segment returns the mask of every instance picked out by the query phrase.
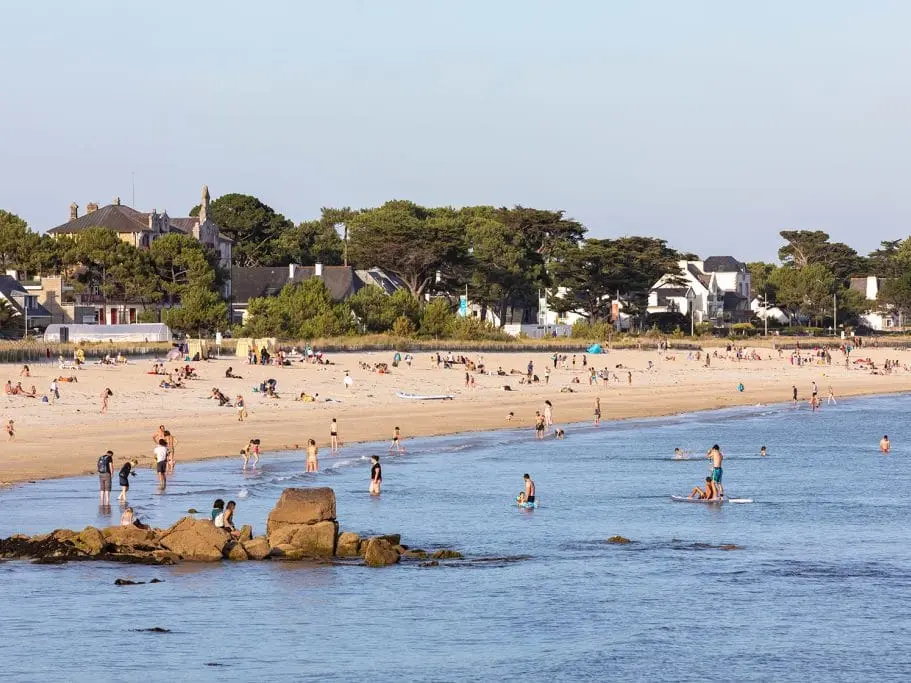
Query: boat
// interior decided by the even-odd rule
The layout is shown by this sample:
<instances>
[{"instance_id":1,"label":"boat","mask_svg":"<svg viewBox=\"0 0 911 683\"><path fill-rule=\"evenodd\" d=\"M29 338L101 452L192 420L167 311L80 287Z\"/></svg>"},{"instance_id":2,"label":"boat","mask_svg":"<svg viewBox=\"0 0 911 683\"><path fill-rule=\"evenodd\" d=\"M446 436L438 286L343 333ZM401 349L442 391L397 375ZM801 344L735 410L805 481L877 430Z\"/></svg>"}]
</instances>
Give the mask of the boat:
<instances>
[{"instance_id":1,"label":"boat","mask_svg":"<svg viewBox=\"0 0 911 683\"><path fill-rule=\"evenodd\" d=\"M672 495L670 497L672 502L693 503L708 505L720 505L724 503L724 498L705 499L693 498Z\"/></svg>"},{"instance_id":2,"label":"boat","mask_svg":"<svg viewBox=\"0 0 911 683\"><path fill-rule=\"evenodd\" d=\"M402 399L415 400L453 400L455 395L427 395L415 394L404 392L398 392L397 396Z\"/></svg>"}]
</instances>

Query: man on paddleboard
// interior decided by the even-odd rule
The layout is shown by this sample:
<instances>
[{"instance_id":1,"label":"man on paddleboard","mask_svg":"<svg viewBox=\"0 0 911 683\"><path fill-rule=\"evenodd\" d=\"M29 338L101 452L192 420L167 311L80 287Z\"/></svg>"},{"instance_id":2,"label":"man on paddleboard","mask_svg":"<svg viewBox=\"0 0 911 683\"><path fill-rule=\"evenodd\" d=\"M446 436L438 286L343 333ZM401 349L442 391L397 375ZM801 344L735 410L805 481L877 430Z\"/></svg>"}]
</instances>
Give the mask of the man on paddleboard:
<instances>
[{"instance_id":1,"label":"man on paddleboard","mask_svg":"<svg viewBox=\"0 0 911 683\"><path fill-rule=\"evenodd\" d=\"M722 481L723 470L722 469L723 455L718 444L715 444L707 453L707 458L711 458L713 467L711 477L714 486L716 497L723 498L724 492Z\"/></svg>"}]
</instances>

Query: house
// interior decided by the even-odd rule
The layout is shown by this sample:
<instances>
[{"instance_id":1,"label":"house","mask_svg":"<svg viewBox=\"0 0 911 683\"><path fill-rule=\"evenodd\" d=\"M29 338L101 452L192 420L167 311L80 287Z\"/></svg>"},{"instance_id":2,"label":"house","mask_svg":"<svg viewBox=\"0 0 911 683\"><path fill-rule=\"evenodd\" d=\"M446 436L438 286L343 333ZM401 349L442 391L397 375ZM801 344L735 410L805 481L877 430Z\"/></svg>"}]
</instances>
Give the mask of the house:
<instances>
[{"instance_id":1,"label":"house","mask_svg":"<svg viewBox=\"0 0 911 683\"><path fill-rule=\"evenodd\" d=\"M773 321L779 324L787 324L791 320L787 312L779 307L770 305L766 307L762 297L754 297L750 304L750 309L757 318L764 321L767 316L769 321Z\"/></svg>"},{"instance_id":2,"label":"house","mask_svg":"<svg viewBox=\"0 0 911 683\"><path fill-rule=\"evenodd\" d=\"M353 267L347 266L325 266L319 263L312 266L290 265L280 267L236 267L231 269L231 276L233 291L231 302L232 322L245 323L249 301L254 298L276 296L287 284L298 283L314 277L322 279L326 285L334 301L346 300L366 284L358 277ZM391 286L393 281L389 276L384 274L375 276ZM370 284L374 283L372 275Z\"/></svg>"},{"instance_id":3,"label":"house","mask_svg":"<svg viewBox=\"0 0 911 683\"><path fill-rule=\"evenodd\" d=\"M29 292L16 278L15 273L0 275L0 299L5 300L22 319L21 328L13 335L17 337L23 336L26 330L44 329L52 322L50 313L38 300L37 296Z\"/></svg>"},{"instance_id":4,"label":"house","mask_svg":"<svg viewBox=\"0 0 911 683\"><path fill-rule=\"evenodd\" d=\"M878 295L883 283L883 279L875 276L851 277L850 282L850 288L862 293L870 304L867 311L858 316L858 322L875 331L891 330L902 326L900 314L889 307L878 304Z\"/></svg>"},{"instance_id":5,"label":"house","mask_svg":"<svg viewBox=\"0 0 911 683\"><path fill-rule=\"evenodd\" d=\"M711 256L702 261L678 261L679 272L665 274L653 285L649 293L648 313L664 313L677 312L687 316L692 315L695 323L710 322L717 326L749 320L752 316L749 303L751 280L750 273L745 264L729 256Z\"/></svg>"},{"instance_id":6,"label":"house","mask_svg":"<svg viewBox=\"0 0 911 683\"><path fill-rule=\"evenodd\" d=\"M47 231L52 236L68 235L77 238L80 232L92 227L106 228L116 233L121 240L138 248L148 248L153 241L165 235L175 233L193 237L218 253L219 266L226 271L230 269L232 256L233 240L221 233L221 228L209 218L210 196L207 186L203 186L199 214L195 217L170 217L166 211L159 213L155 210L143 212L121 204L120 199L116 197L111 204L101 207L95 202L87 204L85 214L80 217L78 204L70 204L70 220ZM223 293L226 298L231 295L231 284L228 278Z\"/></svg>"}]
</instances>

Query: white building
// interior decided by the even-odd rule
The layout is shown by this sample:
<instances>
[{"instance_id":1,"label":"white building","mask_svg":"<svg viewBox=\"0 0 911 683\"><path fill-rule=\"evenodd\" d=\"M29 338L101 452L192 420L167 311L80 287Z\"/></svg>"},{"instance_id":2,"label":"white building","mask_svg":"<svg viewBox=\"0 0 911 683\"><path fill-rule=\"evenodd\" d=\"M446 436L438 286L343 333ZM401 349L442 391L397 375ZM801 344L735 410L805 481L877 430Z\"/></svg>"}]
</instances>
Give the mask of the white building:
<instances>
[{"instance_id":1,"label":"white building","mask_svg":"<svg viewBox=\"0 0 911 683\"><path fill-rule=\"evenodd\" d=\"M750 304L751 310L756 317L764 321L768 315L768 321L774 321L780 324L787 324L790 319L787 313L777 306L771 306L766 307L763 301L760 297L754 297Z\"/></svg>"},{"instance_id":2,"label":"white building","mask_svg":"<svg viewBox=\"0 0 911 683\"><path fill-rule=\"evenodd\" d=\"M878 304L878 294L884 280L875 276L851 278L850 288L863 294L869 303L869 307L866 312L858 316L858 322L876 331L890 330L901 326L900 315L889 307Z\"/></svg>"},{"instance_id":3,"label":"white building","mask_svg":"<svg viewBox=\"0 0 911 683\"><path fill-rule=\"evenodd\" d=\"M713 256L701 261L679 261L679 273L667 273L654 284L649 293L648 313L668 313L677 312L689 317L692 313L695 322L711 322L717 325L749 320L751 316L749 301L751 282L750 273L745 264L729 256Z\"/></svg>"}]
</instances>

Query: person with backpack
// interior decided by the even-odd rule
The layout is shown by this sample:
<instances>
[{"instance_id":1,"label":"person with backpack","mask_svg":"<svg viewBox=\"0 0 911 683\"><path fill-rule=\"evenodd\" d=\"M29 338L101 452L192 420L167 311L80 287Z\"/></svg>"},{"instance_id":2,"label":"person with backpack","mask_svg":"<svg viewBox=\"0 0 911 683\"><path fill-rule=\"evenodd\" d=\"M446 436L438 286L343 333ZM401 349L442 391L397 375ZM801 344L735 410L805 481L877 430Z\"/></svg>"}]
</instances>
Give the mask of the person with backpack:
<instances>
[{"instance_id":1,"label":"person with backpack","mask_svg":"<svg viewBox=\"0 0 911 683\"><path fill-rule=\"evenodd\" d=\"M97 469L99 477L99 489L100 505L105 506L109 506L109 498L112 484L113 466L113 452L108 450L104 455L100 456L97 462Z\"/></svg>"}]
</instances>

